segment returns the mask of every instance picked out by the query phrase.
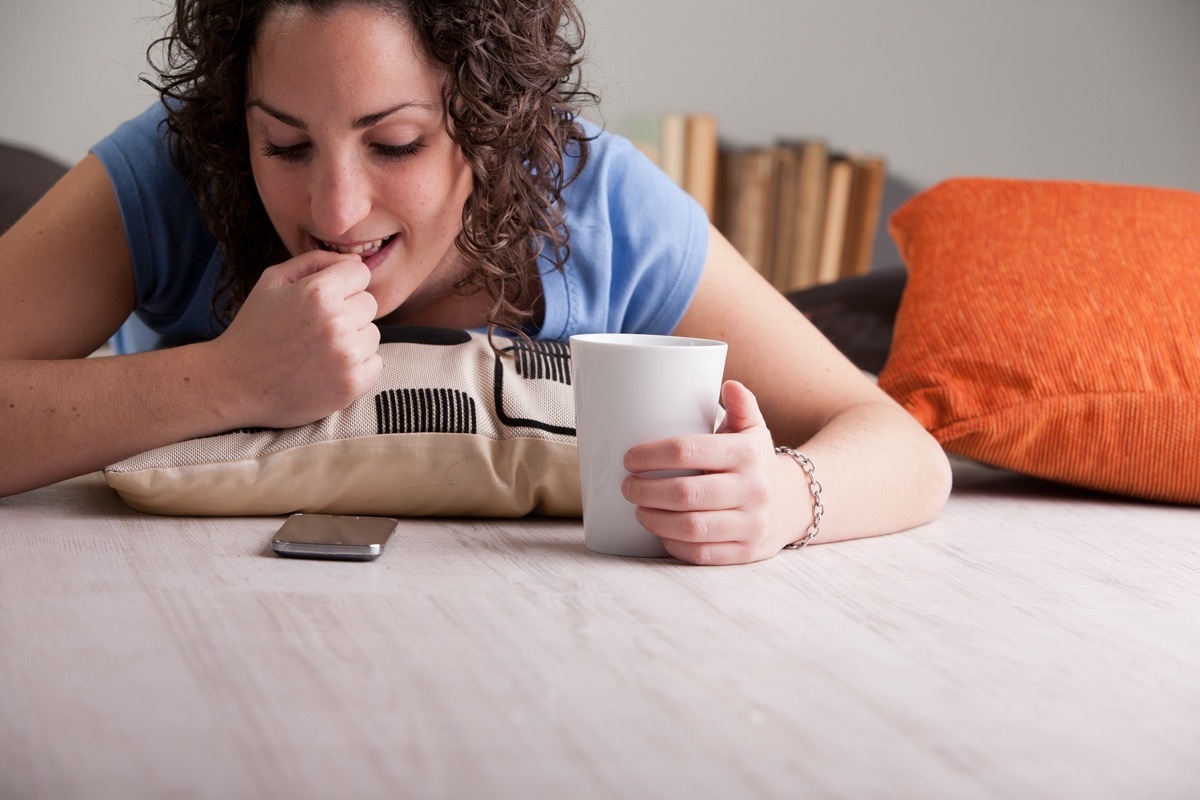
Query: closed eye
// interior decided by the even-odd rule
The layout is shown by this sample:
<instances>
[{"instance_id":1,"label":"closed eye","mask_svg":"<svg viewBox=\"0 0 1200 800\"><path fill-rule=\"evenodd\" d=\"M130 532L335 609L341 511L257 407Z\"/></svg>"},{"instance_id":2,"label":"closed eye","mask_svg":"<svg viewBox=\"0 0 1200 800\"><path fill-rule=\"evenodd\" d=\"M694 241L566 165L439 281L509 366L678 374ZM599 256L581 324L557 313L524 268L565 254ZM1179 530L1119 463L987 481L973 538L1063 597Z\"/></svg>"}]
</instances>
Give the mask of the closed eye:
<instances>
[{"instance_id":1,"label":"closed eye","mask_svg":"<svg viewBox=\"0 0 1200 800\"><path fill-rule=\"evenodd\" d=\"M294 163L300 161L306 156L310 146L307 142L288 146L278 146L268 142L264 142L260 150L264 156L280 158L289 163Z\"/></svg>"},{"instance_id":2,"label":"closed eye","mask_svg":"<svg viewBox=\"0 0 1200 800\"><path fill-rule=\"evenodd\" d=\"M311 144L306 142L287 146L281 146L265 141L260 148L263 156L279 158L289 163L297 163L307 156L311 148ZM420 138L410 143L402 145L372 144L372 149L380 156L389 159L397 159L406 158L414 155L427 145Z\"/></svg>"},{"instance_id":3,"label":"closed eye","mask_svg":"<svg viewBox=\"0 0 1200 800\"><path fill-rule=\"evenodd\" d=\"M390 145L377 143L372 145L373 150L380 155L386 158L405 158L414 155L426 146L425 142L421 139L417 139L410 143L402 145Z\"/></svg>"}]
</instances>

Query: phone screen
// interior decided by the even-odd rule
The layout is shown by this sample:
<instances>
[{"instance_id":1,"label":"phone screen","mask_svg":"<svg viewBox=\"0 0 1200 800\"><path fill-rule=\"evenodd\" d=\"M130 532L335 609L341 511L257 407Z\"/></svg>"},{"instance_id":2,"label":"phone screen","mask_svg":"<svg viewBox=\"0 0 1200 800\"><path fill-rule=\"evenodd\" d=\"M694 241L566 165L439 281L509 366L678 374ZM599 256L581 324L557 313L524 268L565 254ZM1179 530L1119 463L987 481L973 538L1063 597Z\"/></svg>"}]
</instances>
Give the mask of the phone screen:
<instances>
[{"instance_id":1,"label":"phone screen","mask_svg":"<svg viewBox=\"0 0 1200 800\"><path fill-rule=\"evenodd\" d=\"M379 556L398 523L397 519L386 517L296 513L287 518L272 541L272 549L280 555L294 557L349 560L371 560Z\"/></svg>"}]
</instances>

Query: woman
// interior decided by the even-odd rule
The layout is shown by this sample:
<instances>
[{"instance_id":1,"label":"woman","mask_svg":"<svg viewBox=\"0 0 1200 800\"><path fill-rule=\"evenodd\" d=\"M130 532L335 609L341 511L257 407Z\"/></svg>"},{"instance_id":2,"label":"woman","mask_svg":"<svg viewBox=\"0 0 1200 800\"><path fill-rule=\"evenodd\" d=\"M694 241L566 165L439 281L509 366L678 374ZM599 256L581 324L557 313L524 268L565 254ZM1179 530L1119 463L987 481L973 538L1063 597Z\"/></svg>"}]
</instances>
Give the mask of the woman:
<instances>
[{"instance_id":1,"label":"woman","mask_svg":"<svg viewBox=\"0 0 1200 800\"><path fill-rule=\"evenodd\" d=\"M846 360L710 226L697 205L624 141L578 118L581 23L571 0L262 0L179 0L159 79L164 101L105 139L0 241L0 377L5 405L0 493L11 494L92 470L149 448L240 427L300 425L326 416L371 389L380 371L377 322L472 328L490 325L549 339L594 330L623 330L717 338L729 342L724 422L718 434L650 442L628 452L625 492L643 522L677 558L699 563L740 563L766 558L801 538L831 541L906 529L935 517L949 492L949 466L937 442ZM133 311L173 347L104 359L86 359ZM661 469L703 470L694 477L651 479L638 474ZM774 450L775 443L800 447L805 457Z\"/></svg>"}]
</instances>

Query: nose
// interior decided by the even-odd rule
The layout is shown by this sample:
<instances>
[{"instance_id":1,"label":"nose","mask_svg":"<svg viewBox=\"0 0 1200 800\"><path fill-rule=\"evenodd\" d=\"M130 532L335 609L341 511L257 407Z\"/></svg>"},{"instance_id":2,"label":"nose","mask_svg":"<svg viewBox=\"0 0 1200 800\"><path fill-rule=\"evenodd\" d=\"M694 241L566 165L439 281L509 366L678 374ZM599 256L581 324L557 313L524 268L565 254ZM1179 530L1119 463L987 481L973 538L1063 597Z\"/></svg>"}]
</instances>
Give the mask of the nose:
<instances>
[{"instance_id":1,"label":"nose","mask_svg":"<svg viewBox=\"0 0 1200 800\"><path fill-rule=\"evenodd\" d=\"M369 178L355 158L349 155L339 156L334 155L322 160L316 164L311 178L310 193L311 214L316 231L331 236L343 235L368 216L372 206L372 192Z\"/></svg>"}]
</instances>

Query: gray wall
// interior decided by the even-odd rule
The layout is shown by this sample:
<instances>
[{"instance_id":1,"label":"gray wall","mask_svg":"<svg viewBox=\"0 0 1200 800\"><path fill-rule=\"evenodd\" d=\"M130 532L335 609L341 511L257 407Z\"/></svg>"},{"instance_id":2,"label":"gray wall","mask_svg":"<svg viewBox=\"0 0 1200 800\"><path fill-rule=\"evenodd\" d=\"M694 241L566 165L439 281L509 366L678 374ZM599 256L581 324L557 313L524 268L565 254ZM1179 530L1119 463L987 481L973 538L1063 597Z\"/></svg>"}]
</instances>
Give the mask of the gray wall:
<instances>
[{"instance_id":1,"label":"gray wall","mask_svg":"<svg viewBox=\"0 0 1200 800\"><path fill-rule=\"evenodd\" d=\"M164 29L159 19L165 7L156 0L0 0L0 141L28 146L71 164L80 159L91 144L111 131L119 122L143 110L155 95L152 90L139 84L137 75L146 70L145 47Z\"/></svg>"},{"instance_id":2,"label":"gray wall","mask_svg":"<svg viewBox=\"0 0 1200 800\"><path fill-rule=\"evenodd\" d=\"M740 143L764 142L777 135L825 134L835 145L883 152L897 177L920 186L957 174L1076 178L1200 189L1200 0L742 0L712 4L683 0L588 0L596 82L606 96L605 117L614 128L627 124L632 114L665 103L717 112L725 138Z\"/></svg>"},{"instance_id":3,"label":"gray wall","mask_svg":"<svg viewBox=\"0 0 1200 800\"><path fill-rule=\"evenodd\" d=\"M717 112L725 139L741 143L766 142L779 135L823 134L839 147L869 149L887 155L895 179L918 188L957 173L1074 178L1200 189L1200 0L735 0L581 0L589 25L591 85L603 95L606 122L621 131L634 115L668 106ZM0 139L31 145L71 163L121 120L140 111L154 96L137 82L147 45L161 29L159 0L0 0Z\"/></svg>"}]
</instances>

